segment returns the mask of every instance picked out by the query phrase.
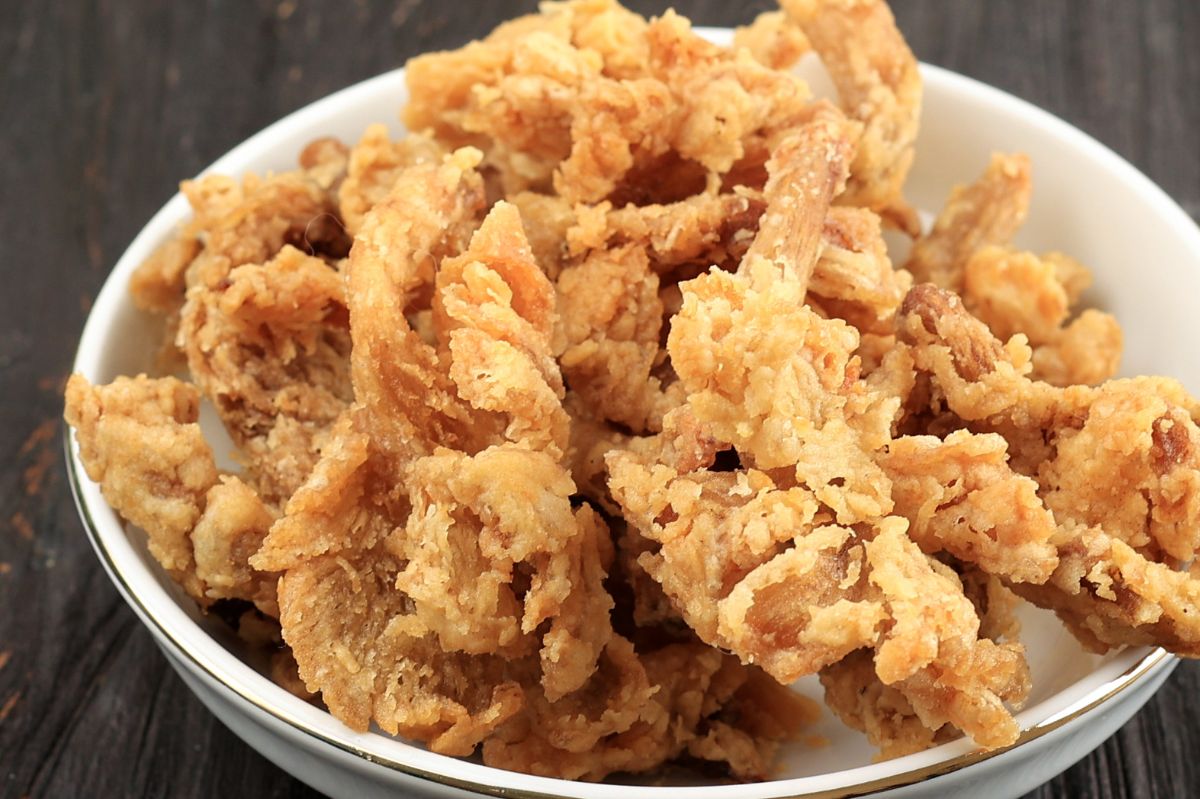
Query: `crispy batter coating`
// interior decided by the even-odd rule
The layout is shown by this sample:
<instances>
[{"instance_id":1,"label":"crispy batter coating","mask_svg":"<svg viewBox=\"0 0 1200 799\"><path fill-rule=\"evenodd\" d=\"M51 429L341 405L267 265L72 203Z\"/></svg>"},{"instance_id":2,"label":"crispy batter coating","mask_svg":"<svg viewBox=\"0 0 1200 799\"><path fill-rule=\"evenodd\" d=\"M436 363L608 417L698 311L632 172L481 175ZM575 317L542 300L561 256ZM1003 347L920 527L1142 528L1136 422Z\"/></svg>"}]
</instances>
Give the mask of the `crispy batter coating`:
<instances>
[{"instance_id":1,"label":"crispy batter coating","mask_svg":"<svg viewBox=\"0 0 1200 799\"><path fill-rule=\"evenodd\" d=\"M935 730L950 722L984 748L1014 743L1020 729L1004 703L1021 703L1030 689L1029 672L1020 643L998 644L979 635L979 619L952 570L927 557L903 534L905 523L886 519L877 536L865 544L871 584L881 592L893 624L884 634L875 654L875 671L883 683L899 688L925 726Z\"/></svg>"},{"instance_id":2,"label":"crispy batter coating","mask_svg":"<svg viewBox=\"0 0 1200 799\"><path fill-rule=\"evenodd\" d=\"M207 587L204 595L210 599L243 599L251 601L265 614L278 618L279 612L276 597L277 575L258 571L250 565L250 559L258 551L276 516L255 491L235 476L223 476L206 494L203 513L190 534L197 576Z\"/></svg>"},{"instance_id":3,"label":"crispy batter coating","mask_svg":"<svg viewBox=\"0 0 1200 799\"><path fill-rule=\"evenodd\" d=\"M439 259L465 251L484 201L482 181L475 169L480 154L467 148L451 155L441 164L421 164L404 171L388 195L367 216L355 239L348 276L348 294L353 343L351 361L355 398L364 408L368 435L380 451L395 456L397 477L408 459L433 452L434 443L468 452L477 452L501 425L491 414L473 412L469 403L459 396L449 375L441 367L436 350L422 340L409 324L403 311L417 291L432 284Z\"/></svg>"},{"instance_id":4,"label":"crispy batter coating","mask_svg":"<svg viewBox=\"0 0 1200 799\"><path fill-rule=\"evenodd\" d=\"M1094 309L1086 309L1064 328L1054 341L1034 348L1032 376L1057 386L1066 386L1078 384L1095 385L1114 376L1118 372L1123 346L1123 334L1114 316Z\"/></svg>"},{"instance_id":5,"label":"crispy batter coating","mask_svg":"<svg viewBox=\"0 0 1200 799\"><path fill-rule=\"evenodd\" d=\"M863 334L888 335L894 331L894 319L903 298L912 284L912 276L907 272L893 267L883 238L880 218L870 210L845 206L830 208L822 232L824 245L808 285L808 303L818 305L828 314L849 322Z\"/></svg>"},{"instance_id":6,"label":"crispy batter coating","mask_svg":"<svg viewBox=\"0 0 1200 799\"><path fill-rule=\"evenodd\" d=\"M749 25L739 26L734 29L733 44L734 48L745 48L760 62L774 69L789 69L806 53L811 50L811 46L801 29L781 10L761 12Z\"/></svg>"},{"instance_id":7,"label":"crispy batter coating","mask_svg":"<svg viewBox=\"0 0 1200 799\"><path fill-rule=\"evenodd\" d=\"M610 455L610 490L639 534L659 545L639 555L638 564L662 586L691 628L706 642L733 650L747 662L756 662L785 684L871 641L883 616L879 604L855 600L855 587L863 587L863 551L850 530L814 524L819 506L811 492L801 487L781 489L763 471L720 473L703 471L681 474L665 464L643 464L628 452Z\"/></svg>"},{"instance_id":8,"label":"crispy batter coating","mask_svg":"<svg viewBox=\"0 0 1200 799\"><path fill-rule=\"evenodd\" d=\"M857 367L852 355L859 341L856 331L842 321L822 319L803 304L797 283L782 280L761 291L751 287L747 278L715 271L685 285L684 306L673 322L668 346L675 369L688 392L688 406L698 419L711 426L716 436L734 446L741 457L764 469L787 466L843 519L884 515L891 509L890 484L870 454L887 442L898 401L873 393L863 381L854 379Z\"/></svg>"},{"instance_id":9,"label":"crispy batter coating","mask_svg":"<svg viewBox=\"0 0 1200 799\"><path fill-rule=\"evenodd\" d=\"M596 690L592 695L623 697L622 705L606 708L598 717L586 708L558 707L537 702L483 744L484 763L543 775L595 780L613 772L646 771L681 754L726 763L734 775L742 779L763 779L776 746L816 718L811 702L779 685L757 670L700 644L673 644L636 657L628 643L617 637L606 652L605 662L593 678L602 684L615 684L619 689Z\"/></svg>"},{"instance_id":10,"label":"crispy batter coating","mask_svg":"<svg viewBox=\"0 0 1200 799\"><path fill-rule=\"evenodd\" d=\"M1162 378L1117 379L1100 385L1059 388L1027 378L1029 351L1020 340L1001 346L982 323L969 315L956 297L925 284L911 290L903 306L901 329L913 344L917 367L929 372L955 414L1017 440L1030 431L1049 443L1045 460L1037 466L1038 497L1021 496L1022 513L1038 516L1051 510L1058 528L1052 539L1060 561L1048 581L1036 586L1008 574L1005 579L1018 594L1039 605L1058 611L1078 638L1093 649L1152 641L1187 654L1192 651L1193 628L1200 609L1193 606L1195 588L1190 577L1170 567L1193 559L1198 543L1194 521L1200 502L1195 489L1199 433L1191 417L1195 403L1177 382Z\"/></svg>"},{"instance_id":11,"label":"crispy batter coating","mask_svg":"<svg viewBox=\"0 0 1200 799\"><path fill-rule=\"evenodd\" d=\"M1050 580L1043 585L1011 584L1018 595L1034 604L1053 610L1085 648L1100 653L1119 646L1162 646L1184 657L1200 657L1200 580L1165 564L1151 561L1120 540L1108 535L1100 529L1064 527L1059 539L1060 563Z\"/></svg>"},{"instance_id":12,"label":"crispy batter coating","mask_svg":"<svg viewBox=\"0 0 1200 799\"><path fill-rule=\"evenodd\" d=\"M473 144L484 150L486 165L497 172L505 193L552 188L570 202L596 202L621 193L622 186L636 183L659 196L673 191L683 197L705 186L706 173L719 177L748 155L765 152L780 134L808 115L808 89L799 78L761 64L748 52L715 47L694 34L686 20L671 12L648 23L611 2L580 1L551 6L542 16L516 21L458 51L420 56L409 63L407 72L412 98L404 116L409 129L428 130L449 147Z\"/></svg>"},{"instance_id":13,"label":"crispy batter coating","mask_svg":"<svg viewBox=\"0 0 1200 799\"><path fill-rule=\"evenodd\" d=\"M276 615L274 575L258 572L248 564L274 517L252 490L235 477L219 477L211 450L201 435L198 421L200 396L195 388L174 378L120 377L106 386L92 386L80 375L73 375L68 382L64 417L75 430L81 458L90 478L100 483L106 500L125 518L148 533L148 548L157 561L203 608L221 598L249 599L270 615Z\"/></svg>"},{"instance_id":14,"label":"crispy batter coating","mask_svg":"<svg viewBox=\"0 0 1200 799\"><path fill-rule=\"evenodd\" d=\"M850 117L863 123L847 190L839 202L874 210L913 236L920 231L915 212L902 199L902 186L912 164L923 90L917 62L896 25L890 9L884 0L780 0L785 11L798 24L827 69L838 92L842 107Z\"/></svg>"},{"instance_id":15,"label":"crispy batter coating","mask_svg":"<svg viewBox=\"0 0 1200 799\"><path fill-rule=\"evenodd\" d=\"M1187 411L1174 404L1169 396L1155 395L1155 383L1143 380L1120 380L1102 385L1086 409L1086 418L1077 430L1069 427L1057 431L1053 439L1057 454L1039 469L1042 496L1058 522L1102 526L1106 532L1143 553L1168 556L1182 563L1191 560L1200 542L1200 431Z\"/></svg>"},{"instance_id":16,"label":"crispy batter coating","mask_svg":"<svg viewBox=\"0 0 1200 799\"><path fill-rule=\"evenodd\" d=\"M1120 327L1112 316L1090 308L1067 324L1073 297L1090 283L1090 273L1080 264L1058 253L1050 253L1041 257L989 245L974 253L965 264L962 294L964 305L978 318L985 322L998 339L1004 340L1017 333L1023 333L1033 348L1033 377L1060 386L1100 383L1114 376L1119 366L1123 339Z\"/></svg>"},{"instance_id":17,"label":"crispy batter coating","mask_svg":"<svg viewBox=\"0 0 1200 799\"><path fill-rule=\"evenodd\" d=\"M433 321L440 348L450 359L449 374L460 396L476 410L507 416L503 437L549 453L561 460L568 446L568 417L561 404L565 392L552 349L555 301L554 289L535 263L516 206L501 202L493 206L463 254L443 261L437 274Z\"/></svg>"},{"instance_id":18,"label":"crispy batter coating","mask_svg":"<svg viewBox=\"0 0 1200 799\"><path fill-rule=\"evenodd\" d=\"M824 668L820 673L826 705L848 726L864 733L871 744L880 750L875 760L886 760L924 750L949 737L950 726L932 729L924 724L903 692L896 687L885 684L876 676L872 650L861 649Z\"/></svg>"},{"instance_id":19,"label":"crispy batter coating","mask_svg":"<svg viewBox=\"0 0 1200 799\"><path fill-rule=\"evenodd\" d=\"M658 295L659 279L651 270L643 248L630 244L605 250L594 250L579 263L563 270L557 283L559 317L566 346L558 357L565 379L593 417L620 423L636 433L661 430L663 413L675 404L653 372L665 355L660 348L663 307Z\"/></svg>"},{"instance_id":20,"label":"crispy batter coating","mask_svg":"<svg viewBox=\"0 0 1200 799\"><path fill-rule=\"evenodd\" d=\"M138 266L131 277L129 288L133 302L140 309L164 315L177 313L182 306L185 287L185 274L188 267L203 248L197 236L182 233L171 238L155 249L151 256Z\"/></svg>"},{"instance_id":21,"label":"crispy batter coating","mask_svg":"<svg viewBox=\"0 0 1200 799\"><path fill-rule=\"evenodd\" d=\"M195 383L214 404L263 498L281 505L305 479L315 463L329 427L352 398L348 364L350 341L342 276L323 261L285 244L276 256L265 263L240 265L218 279L203 274L189 289L178 336Z\"/></svg>"},{"instance_id":22,"label":"crispy batter coating","mask_svg":"<svg viewBox=\"0 0 1200 799\"><path fill-rule=\"evenodd\" d=\"M896 513L910 520L910 537L927 552L946 551L991 573L1023 582L1041 583L1048 579L1058 560L1051 540L1056 533L1055 517L1038 502L1038 485L1033 479L1013 473L1007 464L1007 442L997 434L975 435L959 429L942 440L932 436L906 436L891 441L881 463L892 482Z\"/></svg>"},{"instance_id":23,"label":"crispy batter coating","mask_svg":"<svg viewBox=\"0 0 1200 799\"><path fill-rule=\"evenodd\" d=\"M177 333L187 288L201 278L211 285L222 280L230 269L246 263L266 261L286 243L301 245L311 253L335 258L345 254L348 244L336 215L331 191L346 169L345 147L335 139L314 140L300 155L301 170L262 178L250 174L240 183L226 176L212 175L181 183L181 191L191 204L195 216L136 269L130 281L131 297L138 308L165 317L166 336L157 363L167 372L180 366Z\"/></svg>"},{"instance_id":24,"label":"crispy batter coating","mask_svg":"<svg viewBox=\"0 0 1200 799\"><path fill-rule=\"evenodd\" d=\"M673 273L684 267L699 265L704 269L713 264L736 264L741 260L753 239L765 204L759 192L740 185L727 192L697 194L672 203L630 204L615 208L607 202L592 206L578 206L576 223L565 234L572 254L581 255L590 250L633 244L641 246L655 272L661 275Z\"/></svg>"},{"instance_id":25,"label":"crispy batter coating","mask_svg":"<svg viewBox=\"0 0 1200 799\"><path fill-rule=\"evenodd\" d=\"M964 269L972 255L984 246L1007 244L1026 218L1032 190L1029 159L1023 155L994 154L985 172L972 184L954 188L930 231L916 241L905 266L918 282L928 282L953 291L963 291Z\"/></svg>"},{"instance_id":26,"label":"crispy batter coating","mask_svg":"<svg viewBox=\"0 0 1200 799\"><path fill-rule=\"evenodd\" d=\"M125 518L148 533L150 551L163 567L195 598L205 604L203 583L196 577L190 535L202 515L206 495L218 477L211 450L202 437L198 423L200 397L195 388L174 378L152 379L140 374L137 378L120 377L107 386L94 387L80 375L73 375L67 385L65 419L75 429L81 457L90 478L101 484L106 501Z\"/></svg>"},{"instance_id":27,"label":"crispy batter coating","mask_svg":"<svg viewBox=\"0 0 1200 799\"><path fill-rule=\"evenodd\" d=\"M445 152L436 142L425 136L413 133L394 141L389 136L385 125L375 124L368 127L359 141L349 152L345 175L336 192L341 218L347 232L352 236L357 233L367 212L375 205L385 198L402 171L413 164L440 162Z\"/></svg>"},{"instance_id":28,"label":"crispy batter coating","mask_svg":"<svg viewBox=\"0 0 1200 799\"><path fill-rule=\"evenodd\" d=\"M349 726L365 730L372 719L385 731L426 741L437 752L468 755L482 738L522 707L522 690L501 657L444 653L434 636L414 632L412 601L393 586L401 564L380 544L301 561L285 571L278 587L284 636L294 652L301 676L309 690L319 690L328 709Z\"/></svg>"}]
</instances>

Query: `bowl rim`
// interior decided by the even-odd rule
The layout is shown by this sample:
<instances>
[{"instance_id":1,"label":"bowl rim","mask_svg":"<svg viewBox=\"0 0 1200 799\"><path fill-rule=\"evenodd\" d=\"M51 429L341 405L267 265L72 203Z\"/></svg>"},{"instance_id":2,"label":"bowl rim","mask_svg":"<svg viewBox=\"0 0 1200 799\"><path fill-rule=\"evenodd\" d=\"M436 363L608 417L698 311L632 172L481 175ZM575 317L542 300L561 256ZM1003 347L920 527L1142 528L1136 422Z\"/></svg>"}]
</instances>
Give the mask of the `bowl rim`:
<instances>
[{"instance_id":1,"label":"bowl rim","mask_svg":"<svg viewBox=\"0 0 1200 799\"><path fill-rule=\"evenodd\" d=\"M114 554L92 511L84 486L90 484L69 428L64 428L64 444L70 488L87 536L115 586L159 642L168 645L192 671L230 691L277 722L297 732L376 765L445 786L489 795L542 799L576 796L615 796L628 790L628 786L602 785L527 775L467 762L407 744L423 760L430 758L445 770L430 770L371 749L355 738L408 743L375 733L360 734L348 729L323 731L289 710L266 700L244 679L249 675L295 700L219 644L192 619L182 615L212 645L209 653L190 645L180 630L134 590L134 571L150 569L137 557L125 562ZM1161 648L1126 648L1100 667L1119 672L1059 711L1023 729L1016 743L990 751L970 750L939 761L839 787L803 790L801 782L872 768L865 766L830 773L737 786L721 786L728 796L785 797L815 799L871 795L945 775L1002 755L1059 729L1177 662L1177 658ZM941 90L971 93L980 101L1027 120L1051 136L1063 139L1105 161L1141 200L1151 204L1188 243L1200 260L1200 228L1164 191L1122 157L1082 131L1037 106L984 83L940 67L921 64L925 85L937 84ZM404 73L402 67L346 87L290 113L239 144L204 171L208 172L313 117L324 116L325 109ZM87 319L73 365L73 372L90 372L99 347L88 343L102 339L105 320L97 313L106 306L98 299ZM144 238L182 213L185 200L177 193L149 220L118 261L118 267ZM639 786L638 790L666 799L692 790L685 788ZM480 781L460 776L479 769L525 786ZM100 294L124 293L124 275L120 287L113 283L119 269L113 268ZM176 605L165 589L155 582L150 588L155 601ZM728 29L696 27L697 32L720 40L729 36ZM119 520L109 534L126 536ZM563 786L587 789L560 793ZM735 790L754 787L756 792Z\"/></svg>"}]
</instances>

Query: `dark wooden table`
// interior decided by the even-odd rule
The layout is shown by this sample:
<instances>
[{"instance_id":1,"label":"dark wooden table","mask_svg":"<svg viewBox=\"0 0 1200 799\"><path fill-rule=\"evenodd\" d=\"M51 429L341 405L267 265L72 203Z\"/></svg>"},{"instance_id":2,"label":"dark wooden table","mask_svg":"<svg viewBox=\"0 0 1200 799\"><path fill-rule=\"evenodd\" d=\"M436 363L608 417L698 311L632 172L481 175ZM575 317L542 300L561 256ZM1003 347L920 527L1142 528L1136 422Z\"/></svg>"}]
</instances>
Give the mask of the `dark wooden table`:
<instances>
[{"instance_id":1,"label":"dark wooden table","mask_svg":"<svg viewBox=\"0 0 1200 799\"><path fill-rule=\"evenodd\" d=\"M61 452L60 393L90 301L113 263L145 221L175 190L176 184L279 116L345 85L400 65L412 54L461 44L535 2L416 0L368 2L82 0L70 3L0 0L0 400L0 796L315 796L262 758L218 723L183 686L110 584L86 543L65 483ZM894 0L897 15L919 57L1003 88L1050 110L1094 135L1148 173L1195 217L1200 216L1200 6L1195 0L1049 0L1045 2ZM1184 664L1140 714L1100 749L1032 796L1144 797L1200 795L1200 665ZM677 8L701 24L730 25L748 20L767 3L677 0ZM651 14L666 3L638 0L636 9Z\"/></svg>"}]
</instances>

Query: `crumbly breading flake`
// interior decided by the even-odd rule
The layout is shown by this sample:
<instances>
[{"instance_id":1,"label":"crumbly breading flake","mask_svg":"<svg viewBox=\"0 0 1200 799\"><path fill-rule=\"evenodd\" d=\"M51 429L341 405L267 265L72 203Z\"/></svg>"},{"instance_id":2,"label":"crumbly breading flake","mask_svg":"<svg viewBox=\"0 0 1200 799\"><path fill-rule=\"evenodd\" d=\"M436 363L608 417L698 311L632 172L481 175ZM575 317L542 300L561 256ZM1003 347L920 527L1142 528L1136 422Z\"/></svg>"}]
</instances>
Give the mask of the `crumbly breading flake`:
<instances>
[{"instance_id":1,"label":"crumbly breading flake","mask_svg":"<svg viewBox=\"0 0 1200 799\"><path fill-rule=\"evenodd\" d=\"M322 260L285 244L276 256L263 264L244 264L229 271L221 281L200 280L189 288L177 337L197 385L214 404L262 496L281 505L305 479L315 463L327 429L351 401L349 358L350 346L343 278Z\"/></svg>"},{"instance_id":2,"label":"crumbly breading flake","mask_svg":"<svg viewBox=\"0 0 1200 799\"><path fill-rule=\"evenodd\" d=\"M985 245L1007 245L1027 215L1032 189L1029 158L1023 155L994 154L984 173L972 184L955 187L930 230L916 241L905 266L918 282L928 282L953 291L962 291L964 271L970 258Z\"/></svg>"},{"instance_id":3,"label":"crumbly breading flake","mask_svg":"<svg viewBox=\"0 0 1200 799\"><path fill-rule=\"evenodd\" d=\"M733 47L747 49L758 61L774 69L789 69L806 53L811 50L811 46L800 27L781 10L761 12L750 24L734 28Z\"/></svg>"},{"instance_id":4,"label":"crumbly breading flake","mask_svg":"<svg viewBox=\"0 0 1200 799\"><path fill-rule=\"evenodd\" d=\"M1032 377L1060 386L1097 384L1114 376L1119 366L1122 347L1122 332L1113 316L1089 308L1068 323L1072 303L1078 292L1090 282L1090 273L1081 265L1058 253L1040 256L989 245L977 251L966 262L962 292L965 305L976 317L985 322L997 338L1005 340L1017 333L1024 334L1033 349Z\"/></svg>"},{"instance_id":5,"label":"crumbly breading flake","mask_svg":"<svg viewBox=\"0 0 1200 799\"><path fill-rule=\"evenodd\" d=\"M274 575L255 570L249 564L274 516L253 491L235 477L219 477L210 447L203 438L198 424L200 396L196 388L175 378L121 377L104 386L92 386L80 375L72 375L67 385L65 419L75 429L81 458L90 478L100 483L106 499L119 514L148 533L148 548L156 560L203 608L224 597L255 602L263 612L276 616Z\"/></svg>"},{"instance_id":6,"label":"crumbly breading flake","mask_svg":"<svg viewBox=\"0 0 1200 799\"><path fill-rule=\"evenodd\" d=\"M800 27L832 77L841 105L848 115L863 124L846 192L839 202L873 209L913 236L920 230L915 211L902 199L902 187L913 160L923 89L918 63L896 25L890 9L884 0L781 0L782 7Z\"/></svg>"}]
</instances>

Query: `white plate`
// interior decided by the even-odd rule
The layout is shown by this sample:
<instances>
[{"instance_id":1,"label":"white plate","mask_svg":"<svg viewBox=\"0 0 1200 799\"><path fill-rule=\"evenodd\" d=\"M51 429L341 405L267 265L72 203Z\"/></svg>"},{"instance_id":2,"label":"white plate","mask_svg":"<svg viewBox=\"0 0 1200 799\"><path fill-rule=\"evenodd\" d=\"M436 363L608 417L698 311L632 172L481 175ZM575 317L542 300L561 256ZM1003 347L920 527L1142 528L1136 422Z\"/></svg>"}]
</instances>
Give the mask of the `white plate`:
<instances>
[{"instance_id":1,"label":"white plate","mask_svg":"<svg viewBox=\"0 0 1200 799\"><path fill-rule=\"evenodd\" d=\"M1126 329L1126 374L1161 373L1177 376L1194 392L1200 389L1200 367L1189 344L1200 337L1200 318L1184 299L1200 296L1200 231L1177 205L1132 166L1085 134L1033 106L987 86L935 67L924 66L925 102L917 159L905 193L922 210L937 210L952 185L975 178L995 150L1022 150L1033 158L1035 192L1030 218L1017 243L1036 250L1061 249L1093 268L1097 285L1089 299L1115 313ZM126 529L84 473L74 444L68 441L68 466L80 515L105 569L189 686L228 727L278 765L327 794L359 798L388 795L459 796L471 791L508 796L555 796L626 799L629 787L567 782L507 772L440 755L382 734L353 732L328 714L288 694L254 669L251 657L220 622L205 618L147 554L142 533ZM728 799L878 795L916 797L971 790L979 797L1016 797L1064 769L1107 738L1149 698L1177 663L1164 651L1139 647L1099 657L1084 653L1050 614L1028 607L1022 618L1034 685L1030 701L1018 717L1024 732L1017 746L981 754L965 739L880 764L871 764L872 748L828 714L817 731L832 742L826 749L792 747L783 754L775 781L707 788L703 795ZM133 308L126 287L133 269L190 214L185 200L177 195L148 223L121 258L95 302L80 343L74 368L95 383L149 369L159 339L156 324ZM208 171L231 174L291 169L302 146L317 136L334 135L353 143L369 123L395 118L407 95L402 69L334 93L270 126L217 161ZM644 787L638 795L667 799L697 793L684 787ZM821 689L811 677L796 688L819 699ZM224 438L210 417L204 423L214 442ZM707 30L706 36L727 42L729 31Z\"/></svg>"}]
</instances>

